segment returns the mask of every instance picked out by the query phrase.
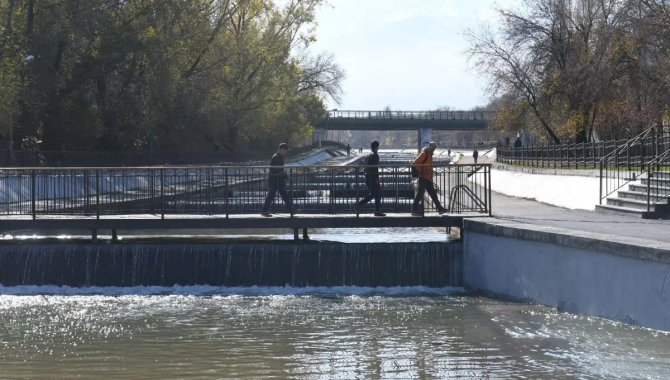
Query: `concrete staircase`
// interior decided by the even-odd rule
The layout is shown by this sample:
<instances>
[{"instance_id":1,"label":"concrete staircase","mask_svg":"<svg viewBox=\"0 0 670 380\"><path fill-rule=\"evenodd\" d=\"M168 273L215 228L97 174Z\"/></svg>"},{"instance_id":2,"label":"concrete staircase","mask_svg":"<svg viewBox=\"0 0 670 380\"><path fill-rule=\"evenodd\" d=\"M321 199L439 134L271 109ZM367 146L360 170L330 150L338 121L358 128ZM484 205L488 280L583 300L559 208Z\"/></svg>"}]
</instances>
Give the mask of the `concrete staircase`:
<instances>
[{"instance_id":1,"label":"concrete staircase","mask_svg":"<svg viewBox=\"0 0 670 380\"><path fill-rule=\"evenodd\" d=\"M650 180L647 175L639 181L629 184L627 190L619 190L616 197L607 198L606 204L596 206L596 211L603 213L628 216L646 219L670 219L670 172L653 172ZM651 202L659 202L652 206L650 210L647 209L647 189L648 183L650 186L650 198Z\"/></svg>"}]
</instances>

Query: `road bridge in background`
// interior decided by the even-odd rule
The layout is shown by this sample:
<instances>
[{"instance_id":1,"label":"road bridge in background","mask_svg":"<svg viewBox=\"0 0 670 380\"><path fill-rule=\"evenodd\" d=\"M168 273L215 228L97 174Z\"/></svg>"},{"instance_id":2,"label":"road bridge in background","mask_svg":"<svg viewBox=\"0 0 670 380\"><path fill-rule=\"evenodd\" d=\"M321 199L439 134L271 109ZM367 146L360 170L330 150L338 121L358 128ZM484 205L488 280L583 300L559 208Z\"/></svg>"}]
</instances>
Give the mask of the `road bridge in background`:
<instances>
[{"instance_id":1,"label":"road bridge in background","mask_svg":"<svg viewBox=\"0 0 670 380\"><path fill-rule=\"evenodd\" d=\"M327 131L334 130L377 131L417 130L419 135L419 149L427 145L432 139L432 130L473 131L488 129L489 122L494 119L497 113L490 111L343 111L335 110L330 112L314 130L314 141L325 140Z\"/></svg>"}]
</instances>

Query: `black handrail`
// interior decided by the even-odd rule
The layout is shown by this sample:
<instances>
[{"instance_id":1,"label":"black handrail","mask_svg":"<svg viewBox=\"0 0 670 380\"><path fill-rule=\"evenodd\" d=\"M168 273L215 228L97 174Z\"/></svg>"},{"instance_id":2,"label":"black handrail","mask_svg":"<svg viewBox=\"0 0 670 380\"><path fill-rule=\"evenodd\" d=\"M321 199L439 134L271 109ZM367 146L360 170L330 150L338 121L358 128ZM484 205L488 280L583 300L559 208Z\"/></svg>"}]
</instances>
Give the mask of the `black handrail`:
<instances>
[{"instance_id":1,"label":"black handrail","mask_svg":"<svg viewBox=\"0 0 670 380\"><path fill-rule=\"evenodd\" d=\"M226 166L117 168L14 168L0 169L0 215L6 218L30 217L34 219L61 216L72 218L99 218L117 215L160 217L184 215L210 215L228 218L237 215L260 214L271 184L280 183L289 201L286 207L278 195L268 211L287 214L291 217L307 214L335 214L357 216L375 211L374 203L358 208L358 202L369 193L364 173L366 166L286 166L285 176L271 177L270 166ZM490 198L490 165L477 165L478 171L471 165L434 165L434 183L448 194L455 194L450 190L456 187L470 195L469 200L459 196L458 208L450 212L490 215L490 203L481 200ZM381 212L411 214L417 190L409 165L382 165L378 167L382 193ZM437 207L420 198L419 203L425 212L437 211ZM443 197L444 204L451 204L453 200ZM474 171L474 176L467 178Z\"/></svg>"}]
</instances>

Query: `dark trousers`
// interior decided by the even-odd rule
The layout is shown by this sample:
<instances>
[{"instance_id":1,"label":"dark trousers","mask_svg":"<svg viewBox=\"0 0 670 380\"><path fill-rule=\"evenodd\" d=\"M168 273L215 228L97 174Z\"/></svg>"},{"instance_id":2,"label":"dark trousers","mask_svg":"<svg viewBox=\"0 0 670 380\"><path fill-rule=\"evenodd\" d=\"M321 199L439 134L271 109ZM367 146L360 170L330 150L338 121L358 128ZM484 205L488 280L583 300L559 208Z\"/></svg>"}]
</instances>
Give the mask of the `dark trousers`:
<instances>
[{"instance_id":1,"label":"dark trousers","mask_svg":"<svg viewBox=\"0 0 670 380\"><path fill-rule=\"evenodd\" d=\"M442 210L442 206L437 195L433 182L423 178L419 178L419 186L413 205L413 211L418 211L418 206L423 200L425 192L427 191L434 203L438 210Z\"/></svg>"},{"instance_id":2,"label":"dark trousers","mask_svg":"<svg viewBox=\"0 0 670 380\"><path fill-rule=\"evenodd\" d=\"M276 193L279 193L283 200L286 205L287 209L291 209L291 200L286 191L285 187L285 183L283 182L270 183L268 195L267 196L263 208L262 212L268 212L271 205L274 200Z\"/></svg>"},{"instance_id":3,"label":"dark trousers","mask_svg":"<svg viewBox=\"0 0 670 380\"><path fill-rule=\"evenodd\" d=\"M381 185L375 181L371 181L366 184L370 194L359 202L359 206L363 206L368 203L373 199L375 200L375 211L378 212L380 211L381 198L382 192Z\"/></svg>"},{"instance_id":4,"label":"dark trousers","mask_svg":"<svg viewBox=\"0 0 670 380\"><path fill-rule=\"evenodd\" d=\"M477 164L478 158L478 156L473 156L474 160L474 163Z\"/></svg>"}]
</instances>

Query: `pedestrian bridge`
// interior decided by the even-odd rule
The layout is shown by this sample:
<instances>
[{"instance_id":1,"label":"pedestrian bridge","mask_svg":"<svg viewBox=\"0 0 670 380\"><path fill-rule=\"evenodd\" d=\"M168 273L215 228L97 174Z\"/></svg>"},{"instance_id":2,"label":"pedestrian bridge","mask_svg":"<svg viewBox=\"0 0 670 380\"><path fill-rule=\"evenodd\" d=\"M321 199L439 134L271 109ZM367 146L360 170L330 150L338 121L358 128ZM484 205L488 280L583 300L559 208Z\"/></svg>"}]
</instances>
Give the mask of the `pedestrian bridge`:
<instances>
[{"instance_id":1,"label":"pedestrian bridge","mask_svg":"<svg viewBox=\"0 0 670 380\"><path fill-rule=\"evenodd\" d=\"M343 111L336 110L328 112L327 116L314 128L314 142L326 140L327 130L350 130L365 131L380 130L384 131L407 130L415 130L419 132L418 146L419 150L427 145L432 139L432 130L463 130L467 131L486 130L490 121L496 117L497 113L490 111Z\"/></svg>"},{"instance_id":2,"label":"pedestrian bridge","mask_svg":"<svg viewBox=\"0 0 670 380\"><path fill-rule=\"evenodd\" d=\"M416 130L423 128L430 128L434 130L486 130L490 121L496 116L497 112L485 111L330 111L324 120L319 124L318 129L335 130Z\"/></svg>"},{"instance_id":3,"label":"pedestrian bridge","mask_svg":"<svg viewBox=\"0 0 670 380\"><path fill-rule=\"evenodd\" d=\"M276 228L304 229L308 228L461 227L464 217L489 216L491 212L490 165L434 165L435 183L439 187L444 205L449 211L444 215L438 216L436 207L427 200L421 202L422 217L411 217L413 199L417 190L409 165L380 165L379 169L382 188L381 211L387 213L387 218L373 218L374 206L357 207L357 203L368 195L363 166L310 166L286 167L286 191L291 200L291 207L286 207L281 199L275 199L271 209L274 217L265 219L259 215L268 190L269 166L125 168L50 168L0 169L0 231L34 230L67 232L89 230L96 235L98 230L254 229Z\"/></svg>"}]
</instances>

